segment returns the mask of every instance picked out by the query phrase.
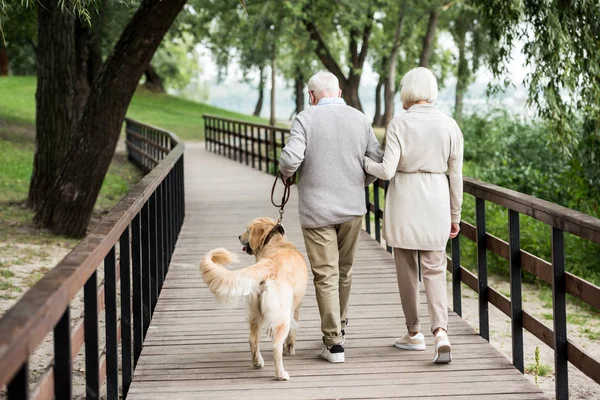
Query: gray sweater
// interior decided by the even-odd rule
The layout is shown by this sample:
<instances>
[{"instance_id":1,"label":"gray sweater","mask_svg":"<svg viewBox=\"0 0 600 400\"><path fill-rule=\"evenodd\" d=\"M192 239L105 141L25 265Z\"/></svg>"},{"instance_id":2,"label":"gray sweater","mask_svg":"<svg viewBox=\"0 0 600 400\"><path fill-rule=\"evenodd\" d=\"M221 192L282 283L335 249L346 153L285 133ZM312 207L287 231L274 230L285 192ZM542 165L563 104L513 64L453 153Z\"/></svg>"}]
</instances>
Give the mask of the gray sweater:
<instances>
[{"instance_id":1,"label":"gray sweater","mask_svg":"<svg viewBox=\"0 0 600 400\"><path fill-rule=\"evenodd\" d=\"M358 110L348 106L340 99L322 99L318 106L311 107L297 115L292 124L290 138L280 156L280 170L284 176L290 176L299 171L299 181L298 186L300 223L303 228L316 228L340 224L351 220L366 213L365 193L364 187L376 178L366 175L363 169L363 159L364 155L381 163L383 155L370 123L366 116Z\"/></svg>"}]
</instances>

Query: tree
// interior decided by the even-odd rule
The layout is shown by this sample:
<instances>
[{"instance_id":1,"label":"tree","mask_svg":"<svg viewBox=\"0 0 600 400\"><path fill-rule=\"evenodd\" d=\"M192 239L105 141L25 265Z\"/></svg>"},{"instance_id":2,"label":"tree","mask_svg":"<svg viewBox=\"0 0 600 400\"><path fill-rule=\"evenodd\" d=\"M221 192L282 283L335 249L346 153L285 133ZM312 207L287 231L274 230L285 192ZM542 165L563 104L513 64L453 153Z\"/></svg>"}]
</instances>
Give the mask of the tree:
<instances>
[{"instance_id":1,"label":"tree","mask_svg":"<svg viewBox=\"0 0 600 400\"><path fill-rule=\"evenodd\" d=\"M385 2L381 1L370 0L363 2L339 3L327 1L297 1L289 5L291 15L297 15L302 18L303 23L311 39L314 43L316 55L325 67L339 79L342 95L348 104L362 111L358 90L365 61L368 53L374 19L374 11ZM338 41L344 41L348 44L346 50L335 49ZM345 63L340 62L345 59ZM339 39L336 35L340 35Z\"/></svg>"},{"instance_id":2,"label":"tree","mask_svg":"<svg viewBox=\"0 0 600 400\"><path fill-rule=\"evenodd\" d=\"M231 12L231 6L223 2L210 3L205 7L202 20L208 33L208 42L216 62L221 71L226 71L232 58L236 58L241 68L244 80L249 81L253 72L259 71L258 98L255 109L255 115L259 115L263 105L265 81L265 70L270 67L271 73L271 98L276 93L275 80L279 38L285 26L285 16L281 6L276 2L267 2L261 3L248 3L245 7L239 6L235 12ZM274 101L271 110L271 120L274 120Z\"/></svg>"},{"instance_id":3,"label":"tree","mask_svg":"<svg viewBox=\"0 0 600 400\"><path fill-rule=\"evenodd\" d=\"M22 7L12 7L9 14L4 16L0 13L0 21L4 34L4 40L0 36L0 75L7 75L9 72L14 75L30 75L35 74L36 68L37 28L37 18L35 10Z\"/></svg>"},{"instance_id":4,"label":"tree","mask_svg":"<svg viewBox=\"0 0 600 400\"><path fill-rule=\"evenodd\" d=\"M433 51L436 29L438 24L440 11L438 7L435 4L429 12L429 17L427 26L427 30L423 38L422 50L419 61L419 66L424 67L429 67L430 60L432 55Z\"/></svg>"},{"instance_id":5,"label":"tree","mask_svg":"<svg viewBox=\"0 0 600 400\"><path fill-rule=\"evenodd\" d=\"M255 108L253 112L253 116L260 116L264 100L264 90L265 82L264 67L260 65L259 70L259 79L258 90L259 94L257 102Z\"/></svg>"},{"instance_id":6,"label":"tree","mask_svg":"<svg viewBox=\"0 0 600 400\"><path fill-rule=\"evenodd\" d=\"M452 35L458 50L458 56L456 68L456 82L455 101L454 118L460 125L463 115L463 101L465 93L475 74L479 68L481 61L490 50L486 36L485 31L477 17L477 13L475 9L467 4L462 3L458 5L453 12L452 19L449 30Z\"/></svg>"},{"instance_id":7,"label":"tree","mask_svg":"<svg viewBox=\"0 0 600 400\"><path fill-rule=\"evenodd\" d=\"M554 0L547 2L516 2L472 0L479 12L479 17L488 31L490 47L495 50L490 54L489 64L496 77L503 78L508 74L508 62L511 57L511 53L517 41L524 42L523 51L527 65L533 66L527 74L526 81L529 85L529 104L535 106L539 116L550 122L555 134L556 141L566 150L575 137L574 132L580 116L587 122L585 126L590 134L600 136L600 67L600 6L597 1L587 1L569 2L562 0Z\"/></svg>"},{"instance_id":8,"label":"tree","mask_svg":"<svg viewBox=\"0 0 600 400\"><path fill-rule=\"evenodd\" d=\"M57 233L78 237L84 234L103 180L113 155L120 133L126 110L140 79L167 30L183 6L185 0L143 0L114 46L110 55L103 63L93 79L81 80L81 55L87 51L80 40L86 29L72 13L62 11L59 0L49 0L38 4L38 86L36 96L36 119L37 129L34 171L30 188L29 204L37 211L34 220L40 227L48 228ZM80 90L80 85L89 84L89 90Z\"/></svg>"},{"instance_id":9,"label":"tree","mask_svg":"<svg viewBox=\"0 0 600 400\"><path fill-rule=\"evenodd\" d=\"M394 115L394 99L396 92L396 75L401 35L407 11L407 0L403 0L401 8L397 12L398 19L395 26L389 65L387 75L384 94L385 98L385 110L383 120L383 124L386 128Z\"/></svg>"}]
</instances>

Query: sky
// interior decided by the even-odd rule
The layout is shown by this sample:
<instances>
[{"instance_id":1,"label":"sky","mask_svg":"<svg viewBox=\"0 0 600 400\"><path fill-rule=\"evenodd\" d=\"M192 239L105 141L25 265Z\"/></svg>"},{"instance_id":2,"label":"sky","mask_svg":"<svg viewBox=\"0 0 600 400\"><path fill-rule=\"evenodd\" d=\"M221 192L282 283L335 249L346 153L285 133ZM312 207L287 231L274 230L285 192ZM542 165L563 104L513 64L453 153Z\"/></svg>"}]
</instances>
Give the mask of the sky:
<instances>
[{"instance_id":1,"label":"sky","mask_svg":"<svg viewBox=\"0 0 600 400\"><path fill-rule=\"evenodd\" d=\"M201 71L197 78L206 93L203 101L215 106L247 114L252 113L258 98L258 73L253 74L251 83L243 83L241 70L235 60L230 64L225 78L219 82L217 67L208 49L200 45L197 49ZM483 67L479 70L473 83L469 88L466 96L464 109L466 113L476 112L483 113L493 108L504 107L517 114L529 115L532 111L526 108L527 93L522 81L526 75L525 58L521 51L521 47L517 46L513 52L511 61L508 69L511 73L510 80L514 86L497 98L490 99L486 95L487 86L493 79L491 72ZM367 62L362 75L359 93L364 113L372 119L375 108L375 88L379 77ZM289 82L277 75L276 84L276 119L283 121L289 119L295 107L294 91ZM454 99L456 79L450 76L441 87L436 105L444 112L450 115L454 106ZM264 101L261 116L268 118L270 110L270 76L267 76ZM456 53L456 49L449 34L441 34L437 44ZM396 112L402 112L398 95L395 102Z\"/></svg>"}]
</instances>

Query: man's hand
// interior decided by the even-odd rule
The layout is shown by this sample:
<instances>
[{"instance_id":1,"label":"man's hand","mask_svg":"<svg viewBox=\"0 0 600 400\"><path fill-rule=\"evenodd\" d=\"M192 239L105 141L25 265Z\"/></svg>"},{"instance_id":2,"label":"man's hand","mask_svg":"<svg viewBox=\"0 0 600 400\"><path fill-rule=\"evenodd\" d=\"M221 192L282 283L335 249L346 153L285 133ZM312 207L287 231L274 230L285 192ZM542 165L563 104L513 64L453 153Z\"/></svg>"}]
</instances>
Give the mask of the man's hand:
<instances>
[{"instance_id":1,"label":"man's hand","mask_svg":"<svg viewBox=\"0 0 600 400\"><path fill-rule=\"evenodd\" d=\"M451 223L451 228L449 236L450 239L453 239L457 237L460 231L460 224Z\"/></svg>"},{"instance_id":2,"label":"man's hand","mask_svg":"<svg viewBox=\"0 0 600 400\"><path fill-rule=\"evenodd\" d=\"M282 181L284 184L288 182L292 183L291 182L291 180L292 176L287 176L283 175L283 174L282 172L281 177Z\"/></svg>"}]
</instances>

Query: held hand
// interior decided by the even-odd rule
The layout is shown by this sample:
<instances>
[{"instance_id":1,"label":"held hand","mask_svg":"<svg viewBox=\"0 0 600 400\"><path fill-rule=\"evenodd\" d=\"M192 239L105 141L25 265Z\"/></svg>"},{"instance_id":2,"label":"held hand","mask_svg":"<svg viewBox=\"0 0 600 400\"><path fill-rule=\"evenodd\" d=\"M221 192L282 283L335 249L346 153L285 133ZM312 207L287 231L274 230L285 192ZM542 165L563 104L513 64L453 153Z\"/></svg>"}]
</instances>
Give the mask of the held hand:
<instances>
[{"instance_id":1,"label":"held hand","mask_svg":"<svg viewBox=\"0 0 600 400\"><path fill-rule=\"evenodd\" d=\"M457 237L460 231L460 224L458 224L452 223L451 225L450 236L449 234L450 239L453 239Z\"/></svg>"}]
</instances>

